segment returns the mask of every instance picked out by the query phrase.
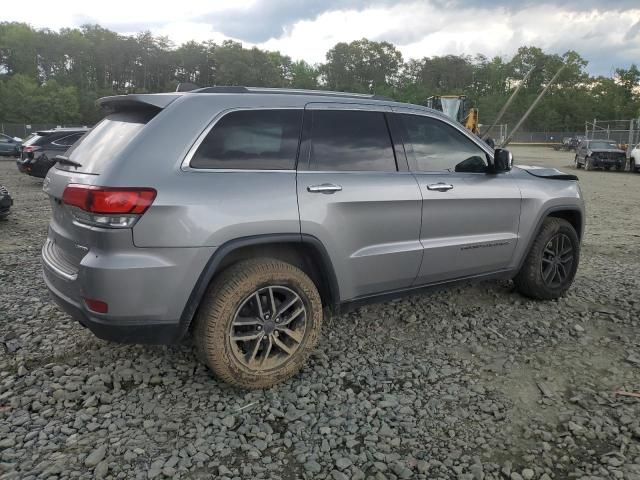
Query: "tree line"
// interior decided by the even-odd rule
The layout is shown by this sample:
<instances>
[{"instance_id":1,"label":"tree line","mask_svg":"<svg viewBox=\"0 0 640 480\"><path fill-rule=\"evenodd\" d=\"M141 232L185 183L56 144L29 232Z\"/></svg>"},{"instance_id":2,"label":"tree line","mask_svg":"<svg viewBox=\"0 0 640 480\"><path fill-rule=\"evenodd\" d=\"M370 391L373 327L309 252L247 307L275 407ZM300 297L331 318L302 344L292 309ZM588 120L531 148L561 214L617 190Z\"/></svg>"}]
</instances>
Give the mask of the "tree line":
<instances>
[{"instance_id":1,"label":"tree line","mask_svg":"<svg viewBox=\"0 0 640 480\"><path fill-rule=\"evenodd\" d=\"M472 105L479 108L481 123L490 124L511 93L532 67L536 67L502 122L513 125L563 63L567 66L544 100L529 118L523 128L532 131L580 131L586 118L627 119L640 116L640 70L634 65L616 70L614 77L592 76L586 71L587 61L573 50L560 55L548 53L535 46L523 46L509 59L476 55L444 55L405 60L394 44L364 39L336 45L327 52L325 63L311 65L303 60L295 61L282 53L244 47L241 43L229 40L221 43L192 41L176 46L166 37L144 32L132 36L122 35L98 25L55 31L48 29L36 29L25 23L0 22L0 123L94 123L102 116L94 102L99 97L118 94L174 91L179 82L190 82L201 86L228 85L322 89L379 94L401 101L423 104L432 95L466 95Z\"/></svg>"}]
</instances>

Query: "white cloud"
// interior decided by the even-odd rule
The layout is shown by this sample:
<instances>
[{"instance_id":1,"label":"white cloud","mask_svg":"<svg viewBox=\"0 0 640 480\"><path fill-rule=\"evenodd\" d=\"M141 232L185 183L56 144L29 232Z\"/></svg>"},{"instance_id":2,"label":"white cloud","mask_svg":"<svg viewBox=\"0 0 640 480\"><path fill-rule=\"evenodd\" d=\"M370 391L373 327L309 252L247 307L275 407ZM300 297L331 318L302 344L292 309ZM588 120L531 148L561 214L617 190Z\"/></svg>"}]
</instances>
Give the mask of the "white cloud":
<instances>
[{"instance_id":1,"label":"white cloud","mask_svg":"<svg viewBox=\"0 0 640 480\"><path fill-rule=\"evenodd\" d=\"M521 45L534 45L560 53L573 48L592 62L593 69L609 74L612 66L624 66L640 58L640 36L629 38L632 27L640 21L640 7L614 10L569 6L565 3L551 4L533 4L522 7L451 7L451 3L410 0L399 0L394 5L392 1L378 2L368 7L326 11L314 18L294 21L280 37L258 44L262 48L277 50L294 58L316 63L324 61L326 52L337 42L366 38L377 40L387 40L395 44L407 59L446 54L477 54L509 56ZM178 44L189 40L222 42L226 37L203 18L228 14L230 8L251 9L259 0L212 1L208 0L183 0L178 4L145 1L113 0L107 3L90 3L85 0L71 0L62 5L42 0L32 0L28 9L10 9L3 12L4 21L26 21L36 27L58 28L77 26L83 23L97 23L123 33L132 33L147 29L159 35L166 35Z\"/></svg>"}]
</instances>

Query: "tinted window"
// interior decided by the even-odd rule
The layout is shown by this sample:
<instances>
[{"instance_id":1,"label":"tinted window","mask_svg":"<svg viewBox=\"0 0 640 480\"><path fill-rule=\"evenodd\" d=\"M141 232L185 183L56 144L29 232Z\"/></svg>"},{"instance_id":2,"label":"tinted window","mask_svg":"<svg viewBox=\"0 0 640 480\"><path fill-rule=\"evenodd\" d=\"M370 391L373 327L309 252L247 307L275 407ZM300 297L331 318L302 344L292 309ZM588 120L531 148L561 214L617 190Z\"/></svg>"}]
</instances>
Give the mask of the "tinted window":
<instances>
[{"instance_id":1,"label":"tinted window","mask_svg":"<svg viewBox=\"0 0 640 480\"><path fill-rule=\"evenodd\" d=\"M409 158L412 170L417 171L482 172L486 171L487 165L487 155L482 149L463 134L453 127L437 119L423 116L404 114L400 116L407 132L407 141L410 153Z\"/></svg>"},{"instance_id":2,"label":"tinted window","mask_svg":"<svg viewBox=\"0 0 640 480\"><path fill-rule=\"evenodd\" d=\"M74 133L76 134L67 135L55 140L56 141L52 142L60 146L66 146L68 147L74 144L77 140L81 138L84 133Z\"/></svg>"},{"instance_id":3,"label":"tinted window","mask_svg":"<svg viewBox=\"0 0 640 480\"><path fill-rule=\"evenodd\" d=\"M27 146L35 144L37 142L46 136L46 134L31 133L23 143L23 146Z\"/></svg>"},{"instance_id":4,"label":"tinted window","mask_svg":"<svg viewBox=\"0 0 640 480\"><path fill-rule=\"evenodd\" d=\"M294 169L302 120L302 110L249 110L232 112L224 116L210 131L192 158L190 166L194 168L233 169Z\"/></svg>"},{"instance_id":5,"label":"tinted window","mask_svg":"<svg viewBox=\"0 0 640 480\"><path fill-rule=\"evenodd\" d=\"M151 112L128 111L115 113L107 116L88 132L84 136L81 141L75 142L66 154L69 158L81 164L79 168L59 163L55 166L59 169L92 173L101 173L108 164L114 161L117 157L155 114Z\"/></svg>"},{"instance_id":6,"label":"tinted window","mask_svg":"<svg viewBox=\"0 0 640 480\"><path fill-rule=\"evenodd\" d=\"M326 110L314 110L312 116L311 145L311 169L323 171L396 171L396 164L391 142L385 118L383 112Z\"/></svg>"}]
</instances>

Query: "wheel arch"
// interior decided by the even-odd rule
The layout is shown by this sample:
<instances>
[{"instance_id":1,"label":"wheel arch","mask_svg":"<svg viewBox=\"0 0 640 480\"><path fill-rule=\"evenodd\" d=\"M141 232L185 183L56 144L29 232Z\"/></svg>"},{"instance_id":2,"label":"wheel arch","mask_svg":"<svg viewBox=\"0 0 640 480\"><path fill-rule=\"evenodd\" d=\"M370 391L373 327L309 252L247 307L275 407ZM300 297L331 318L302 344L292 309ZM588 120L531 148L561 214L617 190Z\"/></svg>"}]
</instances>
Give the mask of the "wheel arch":
<instances>
[{"instance_id":1,"label":"wheel arch","mask_svg":"<svg viewBox=\"0 0 640 480\"><path fill-rule=\"evenodd\" d=\"M525 261L527 256L530 251L535 240L540 233L544 222L548 218L560 218L566 220L573 226L580 241L582 241L584 232L584 224L583 211L576 205L569 205L567 206L557 206L549 208L542 213L537 222L533 234L527 243L527 247L517 265L516 272L520 271Z\"/></svg>"},{"instance_id":2,"label":"wheel arch","mask_svg":"<svg viewBox=\"0 0 640 480\"><path fill-rule=\"evenodd\" d=\"M208 287L215 277L231 265L245 259L261 257L275 258L293 264L305 272L317 286L324 306L333 309L340 303L339 286L331 260L323 244L314 236L303 234L266 234L235 239L225 243L215 251L203 269L188 299L180 319L180 325L181 337L186 334Z\"/></svg>"}]
</instances>

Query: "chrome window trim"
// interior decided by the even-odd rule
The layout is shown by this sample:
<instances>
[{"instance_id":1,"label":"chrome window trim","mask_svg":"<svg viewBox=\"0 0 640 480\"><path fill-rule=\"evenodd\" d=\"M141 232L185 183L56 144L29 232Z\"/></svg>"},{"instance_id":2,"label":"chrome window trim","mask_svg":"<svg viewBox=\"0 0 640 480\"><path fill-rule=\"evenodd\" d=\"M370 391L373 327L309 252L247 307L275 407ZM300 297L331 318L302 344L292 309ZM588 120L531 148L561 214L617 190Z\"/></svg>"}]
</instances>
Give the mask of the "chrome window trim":
<instances>
[{"instance_id":1,"label":"chrome window trim","mask_svg":"<svg viewBox=\"0 0 640 480\"><path fill-rule=\"evenodd\" d=\"M235 172L295 172L295 169L220 169L210 168L204 169L191 167L190 163L193 157L200 146L209 133L222 118L234 112L243 111L292 110L299 110L302 114L304 111L304 107L298 106L293 107L281 106L275 107L241 107L231 108L218 112L201 133L188 151L180 165L180 170L187 172L224 172L228 173Z\"/></svg>"}]
</instances>

